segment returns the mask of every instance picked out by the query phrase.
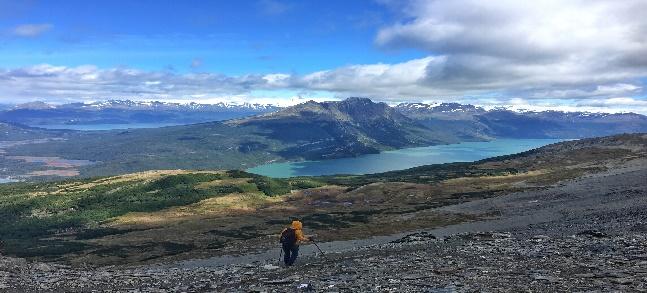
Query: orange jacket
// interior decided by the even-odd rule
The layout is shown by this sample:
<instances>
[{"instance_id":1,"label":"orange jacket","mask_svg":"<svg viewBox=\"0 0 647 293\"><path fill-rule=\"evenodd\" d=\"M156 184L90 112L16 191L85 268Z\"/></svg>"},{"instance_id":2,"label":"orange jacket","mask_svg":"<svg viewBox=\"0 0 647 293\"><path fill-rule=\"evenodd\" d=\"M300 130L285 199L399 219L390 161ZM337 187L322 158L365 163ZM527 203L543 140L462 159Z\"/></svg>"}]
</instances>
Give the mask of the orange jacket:
<instances>
[{"instance_id":1,"label":"orange jacket","mask_svg":"<svg viewBox=\"0 0 647 293\"><path fill-rule=\"evenodd\" d=\"M291 225L291 228L295 230L295 235L297 239L297 243L308 241L308 239L303 233L303 229L302 231L303 225L300 221L293 221ZM281 233L281 234L288 229L286 227Z\"/></svg>"}]
</instances>

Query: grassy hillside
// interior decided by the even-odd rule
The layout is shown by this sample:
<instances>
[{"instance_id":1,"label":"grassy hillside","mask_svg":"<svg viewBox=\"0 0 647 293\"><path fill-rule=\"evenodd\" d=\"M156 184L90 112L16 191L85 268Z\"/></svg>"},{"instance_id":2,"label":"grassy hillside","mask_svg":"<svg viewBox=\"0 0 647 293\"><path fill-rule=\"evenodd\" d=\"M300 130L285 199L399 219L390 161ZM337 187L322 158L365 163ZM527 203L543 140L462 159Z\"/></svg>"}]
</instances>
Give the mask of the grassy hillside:
<instances>
[{"instance_id":1,"label":"grassy hillside","mask_svg":"<svg viewBox=\"0 0 647 293\"><path fill-rule=\"evenodd\" d=\"M322 176L318 179L333 184L341 184L351 186L359 186L379 182L405 182L425 184L433 184L445 180L464 177L503 176L532 172L537 170L550 171L551 177L560 172L564 178L582 174L586 170L594 171L601 168L608 168L602 163L619 158L631 158L647 156L647 134L623 134L614 136L568 141L553 144L520 153L490 158L474 162L465 162L429 165L407 169L375 174L339 176Z\"/></svg>"},{"instance_id":2,"label":"grassy hillside","mask_svg":"<svg viewBox=\"0 0 647 293\"><path fill-rule=\"evenodd\" d=\"M201 257L275 247L276 235L293 217L300 217L306 224L307 232L316 234L324 241L367 237L472 220L473 216L439 212L433 208L517 191L540 188L557 182L621 165L628 161L647 158L647 135L623 135L559 143L528 152L469 163L424 166L407 170L372 175L295 178L287 180L273 179L240 171L152 171L119 176L45 183L24 183L0 185L0 221L12 224L0 226L0 238L5 241L7 254L75 263L115 264Z\"/></svg>"},{"instance_id":3,"label":"grassy hillside","mask_svg":"<svg viewBox=\"0 0 647 293\"><path fill-rule=\"evenodd\" d=\"M12 224L0 226L0 239L4 240L7 253L28 257L55 258L59 255L92 248L93 245L79 240L83 240L128 232L130 230L118 230L105 226L115 219L133 213L152 213L179 206L186 206L211 199L235 195L244 195L262 199L285 194L294 189L318 186L315 182L304 180L287 181L268 178L238 171L217 172L156 171L113 177L51 183L27 184L10 184L0 185L0 221Z\"/></svg>"}]
</instances>

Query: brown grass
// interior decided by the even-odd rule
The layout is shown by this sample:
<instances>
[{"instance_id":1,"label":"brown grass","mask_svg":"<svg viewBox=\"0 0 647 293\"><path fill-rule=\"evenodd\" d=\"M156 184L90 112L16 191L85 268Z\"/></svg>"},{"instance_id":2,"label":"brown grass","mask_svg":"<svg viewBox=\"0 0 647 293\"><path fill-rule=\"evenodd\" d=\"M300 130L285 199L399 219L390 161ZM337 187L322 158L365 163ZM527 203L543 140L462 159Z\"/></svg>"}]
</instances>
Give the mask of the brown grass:
<instances>
[{"instance_id":1,"label":"brown grass","mask_svg":"<svg viewBox=\"0 0 647 293\"><path fill-rule=\"evenodd\" d=\"M72 261L87 261L96 263L138 262L151 256L178 259L228 254L263 249L275 244L276 238L282 228L289 224L291 217L303 218L307 234L316 234L321 241L356 239L477 220L478 216L443 212L435 208L449 205L554 184L562 180L574 178L598 170L589 164L575 164L570 167L537 169L521 173L499 176L467 177L446 180L435 184L424 184L393 182L369 184L352 190L344 186L328 186L298 191L279 197L268 197L259 192L233 194L207 199L191 205L170 208L153 213L129 213L105 224L106 227L121 229L135 229L131 232L107 236L85 241L99 247L137 247L170 242L193 247L190 251L172 255L160 248L152 249L148 252L125 252L124 258L104 257L93 254L81 256L69 256ZM93 184L103 184L116 180L151 180L167 174L178 174L185 171L172 171L150 172L116 177ZM220 185L245 184L249 179L238 179L216 180L201 184L201 189Z\"/></svg>"}]
</instances>

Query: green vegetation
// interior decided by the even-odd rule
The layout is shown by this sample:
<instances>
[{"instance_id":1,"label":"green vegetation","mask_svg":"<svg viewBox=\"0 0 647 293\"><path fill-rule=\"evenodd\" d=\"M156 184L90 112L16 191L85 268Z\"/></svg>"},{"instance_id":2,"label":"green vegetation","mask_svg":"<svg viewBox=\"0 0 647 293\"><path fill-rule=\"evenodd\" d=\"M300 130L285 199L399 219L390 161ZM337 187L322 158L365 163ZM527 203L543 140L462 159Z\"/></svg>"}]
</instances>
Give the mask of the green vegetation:
<instances>
[{"instance_id":1,"label":"green vegetation","mask_svg":"<svg viewBox=\"0 0 647 293\"><path fill-rule=\"evenodd\" d=\"M284 179L269 178L239 170L225 171L154 171L111 177L41 183L0 184L0 239L6 242L6 252L10 255L84 263L116 264L143 261L188 252L210 256L216 253L231 253L231 248L250 247L261 243L268 244L267 238L290 222L288 216L296 216L308 223L308 230L333 240L385 235L406 229L419 229L475 218L462 215L451 217L444 213L438 214L433 209L443 206L497 196L508 192L538 188L590 172L596 172L618 162L646 156L645 148L647 136L634 135L566 142L523 153L474 162L423 166L406 170L356 176L303 177ZM299 192L294 191L311 188L316 189Z\"/></svg>"},{"instance_id":2,"label":"green vegetation","mask_svg":"<svg viewBox=\"0 0 647 293\"><path fill-rule=\"evenodd\" d=\"M149 184L148 189L154 190L174 188L177 187L186 187L193 186L200 182L204 182L223 179L223 176L220 174L204 173L195 173L193 174L185 174L175 175L164 177Z\"/></svg>"},{"instance_id":3,"label":"green vegetation","mask_svg":"<svg viewBox=\"0 0 647 293\"><path fill-rule=\"evenodd\" d=\"M314 177L293 177L295 178L290 178L284 179L289 182L293 189L305 189L321 187L325 185L326 185L326 183L318 178Z\"/></svg>"},{"instance_id":4,"label":"green vegetation","mask_svg":"<svg viewBox=\"0 0 647 293\"><path fill-rule=\"evenodd\" d=\"M449 179L465 177L498 176L502 175L517 174L520 170L513 168L483 168L474 163L448 163L446 164L441 164L421 166L404 170L393 171L375 174L359 175L342 175L324 176L318 177L319 180L330 184L334 184L355 187L377 182L403 182L428 184L435 183Z\"/></svg>"},{"instance_id":5,"label":"green vegetation","mask_svg":"<svg viewBox=\"0 0 647 293\"><path fill-rule=\"evenodd\" d=\"M261 164L269 161L283 159L277 153L286 147L285 143L265 137L263 132L253 127L234 127L215 122L199 124L151 129L100 131L102 132L72 132L67 135L66 139L37 144L28 144L5 149L8 154L17 156L60 157L68 159L90 160L97 163L78 168L82 176L90 177L123 174L151 170L178 169L199 170L237 169ZM12 166L10 176L24 174L34 169L20 169L29 164L21 163L20 165Z\"/></svg>"},{"instance_id":6,"label":"green vegetation","mask_svg":"<svg viewBox=\"0 0 647 293\"><path fill-rule=\"evenodd\" d=\"M60 130L47 130L36 128L29 127L22 125L8 123L0 121L0 141L8 141L31 140L42 139L56 137L64 137L72 131Z\"/></svg>"},{"instance_id":7,"label":"green vegetation","mask_svg":"<svg viewBox=\"0 0 647 293\"><path fill-rule=\"evenodd\" d=\"M291 189L291 185L284 180L276 179L265 177L254 177L253 182L257 185L258 189L268 196L273 196L280 195L288 193Z\"/></svg>"},{"instance_id":8,"label":"green vegetation","mask_svg":"<svg viewBox=\"0 0 647 293\"><path fill-rule=\"evenodd\" d=\"M324 186L326 184L314 177L300 177L283 179L271 178L239 170L231 170L227 171L227 175L233 178L252 178L252 182L256 185L258 189L268 196L273 196L282 195L288 193L292 190L305 189Z\"/></svg>"},{"instance_id":9,"label":"green vegetation","mask_svg":"<svg viewBox=\"0 0 647 293\"><path fill-rule=\"evenodd\" d=\"M205 199L235 193L262 193L268 196L276 196L288 193L293 189L292 184L285 180L273 179L238 171L233 171L228 173L190 173L164 176L150 180L117 180L106 178L35 184L8 184L0 185L0 221L7 224L0 226L0 239L5 240L7 253L22 256L37 256L50 257L88 248L87 244L75 241L129 232L120 230L101 227L100 225L117 217L133 212L153 212L175 206L183 206L195 203ZM71 233L75 235L74 239L62 240ZM236 178L248 178L248 180L230 181Z\"/></svg>"}]
</instances>

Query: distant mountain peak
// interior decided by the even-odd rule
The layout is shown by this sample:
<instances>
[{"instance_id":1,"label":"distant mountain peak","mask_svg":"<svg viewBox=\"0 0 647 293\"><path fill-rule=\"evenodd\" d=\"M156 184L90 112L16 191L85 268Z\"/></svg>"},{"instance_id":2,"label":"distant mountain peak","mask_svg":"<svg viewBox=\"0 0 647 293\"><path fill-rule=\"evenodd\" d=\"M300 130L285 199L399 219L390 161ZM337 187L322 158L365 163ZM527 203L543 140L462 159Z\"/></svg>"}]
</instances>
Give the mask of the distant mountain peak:
<instances>
[{"instance_id":1,"label":"distant mountain peak","mask_svg":"<svg viewBox=\"0 0 647 293\"><path fill-rule=\"evenodd\" d=\"M312 100L289 107L284 108L278 111L255 117L250 117L234 123L244 123L249 120L266 119L275 119L290 116L298 116L303 117L307 116L311 118L323 119L342 120L347 121L361 119L370 119L380 117L391 117L397 115L401 119L409 119L384 103L377 103L368 98L352 97L339 101L333 101L317 102Z\"/></svg>"},{"instance_id":2,"label":"distant mountain peak","mask_svg":"<svg viewBox=\"0 0 647 293\"><path fill-rule=\"evenodd\" d=\"M55 105L40 101L21 104L14 106L13 109L45 110L46 109L74 109L97 110L110 109L133 110L224 110L245 110L265 112L279 110L281 107L270 104L251 103L245 102L241 103L233 102L220 102L213 104L204 104L193 102L182 103L157 101L136 101L125 99L111 99L92 102L78 102L59 105Z\"/></svg>"},{"instance_id":3,"label":"distant mountain peak","mask_svg":"<svg viewBox=\"0 0 647 293\"><path fill-rule=\"evenodd\" d=\"M481 113L486 111L483 108L468 104L463 104L452 102L447 103L434 104L418 103L402 103L397 105L396 107L400 112L407 113L425 112L436 113Z\"/></svg>"},{"instance_id":4,"label":"distant mountain peak","mask_svg":"<svg viewBox=\"0 0 647 293\"><path fill-rule=\"evenodd\" d=\"M463 138L478 137L489 138L498 137L521 138L576 138L607 135L626 132L647 132L647 116L631 113L615 113L569 112L554 110L540 111L506 107L495 107L489 110L471 105L464 105L456 103L444 103L437 105L432 105L417 103L402 103L395 108L405 115L428 127L439 127L449 130Z\"/></svg>"},{"instance_id":5,"label":"distant mountain peak","mask_svg":"<svg viewBox=\"0 0 647 293\"><path fill-rule=\"evenodd\" d=\"M433 130L423 126L384 103L376 103L368 98L354 97L339 101L316 102L310 101L282 109L272 113L234 120L230 120L227 124L239 126L252 126L270 133L269 137L283 141L293 146L289 152L301 154L305 158L315 159L338 157L376 152L383 149L398 148L410 146L419 146L458 141L453 135L440 131Z\"/></svg>"},{"instance_id":6,"label":"distant mountain peak","mask_svg":"<svg viewBox=\"0 0 647 293\"><path fill-rule=\"evenodd\" d=\"M346 103L351 104L351 103L356 104L384 104L386 103L379 102L375 103L372 99L364 97L350 97L348 98L338 102L342 103Z\"/></svg>"},{"instance_id":7,"label":"distant mountain peak","mask_svg":"<svg viewBox=\"0 0 647 293\"><path fill-rule=\"evenodd\" d=\"M56 108L56 106L42 101L33 101L35 102L31 102L20 104L14 106L14 109L28 109L37 110L48 109L52 109Z\"/></svg>"}]
</instances>

